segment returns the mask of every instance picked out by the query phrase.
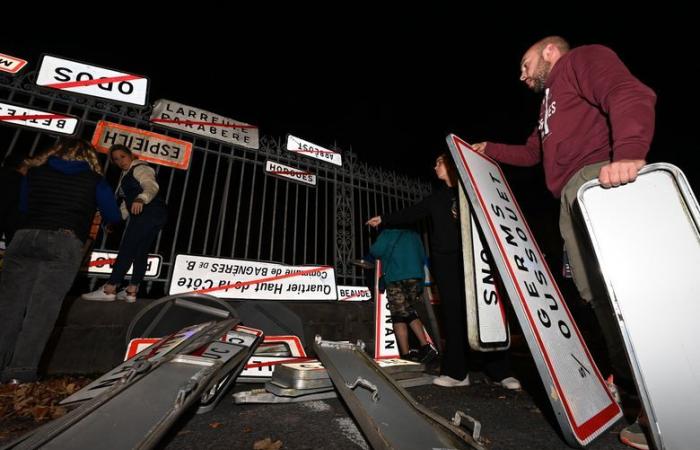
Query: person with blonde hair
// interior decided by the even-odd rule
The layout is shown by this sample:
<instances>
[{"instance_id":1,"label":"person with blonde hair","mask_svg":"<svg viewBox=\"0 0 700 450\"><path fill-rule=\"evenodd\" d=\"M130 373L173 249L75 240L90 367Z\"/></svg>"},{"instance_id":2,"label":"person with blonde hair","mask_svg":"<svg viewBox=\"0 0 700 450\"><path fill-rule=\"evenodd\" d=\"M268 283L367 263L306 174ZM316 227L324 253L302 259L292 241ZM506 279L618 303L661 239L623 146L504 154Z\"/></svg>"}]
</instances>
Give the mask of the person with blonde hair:
<instances>
[{"instance_id":1,"label":"person with blonde hair","mask_svg":"<svg viewBox=\"0 0 700 450\"><path fill-rule=\"evenodd\" d=\"M64 299L78 271L82 258L82 250L96 207L100 211L106 223L115 223L121 219L112 191L103 176L95 150L91 144L79 138L62 138L47 151L27 161L28 171L22 182L20 194L20 208L26 215L23 223L17 231L5 254L3 271L0 283L0 382L31 382L37 379L38 365L59 313Z\"/></svg>"}]
</instances>

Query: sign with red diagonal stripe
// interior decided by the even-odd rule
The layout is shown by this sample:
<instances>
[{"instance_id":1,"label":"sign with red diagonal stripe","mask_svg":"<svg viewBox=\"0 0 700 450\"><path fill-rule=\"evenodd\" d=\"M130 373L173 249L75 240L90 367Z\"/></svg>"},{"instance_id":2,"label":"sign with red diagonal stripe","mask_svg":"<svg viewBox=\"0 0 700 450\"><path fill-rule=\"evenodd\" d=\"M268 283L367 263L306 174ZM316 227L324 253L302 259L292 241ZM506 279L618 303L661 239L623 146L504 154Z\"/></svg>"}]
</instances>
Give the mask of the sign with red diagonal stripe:
<instances>
[{"instance_id":1,"label":"sign with red diagonal stripe","mask_svg":"<svg viewBox=\"0 0 700 450\"><path fill-rule=\"evenodd\" d=\"M338 166L342 166L342 156L340 153L322 147L294 136L288 134L286 149L301 156L309 157L321 160Z\"/></svg>"},{"instance_id":2,"label":"sign with red diagonal stripe","mask_svg":"<svg viewBox=\"0 0 700 450\"><path fill-rule=\"evenodd\" d=\"M0 53L0 71L7 72L13 74L18 73L27 63L27 61L19 58Z\"/></svg>"},{"instance_id":3,"label":"sign with red diagonal stripe","mask_svg":"<svg viewBox=\"0 0 700 450\"><path fill-rule=\"evenodd\" d=\"M565 438L573 446L584 446L623 417L620 408L613 399L581 336L568 308L500 167L491 159L475 151L464 141L454 135L448 135L447 142L476 217L507 292Z\"/></svg>"},{"instance_id":4,"label":"sign with red diagonal stripe","mask_svg":"<svg viewBox=\"0 0 700 450\"><path fill-rule=\"evenodd\" d=\"M369 288L365 286L347 286L337 285L338 293L338 301L352 302L367 301L371 300L372 298L371 292Z\"/></svg>"},{"instance_id":5,"label":"sign with red diagonal stripe","mask_svg":"<svg viewBox=\"0 0 700 450\"><path fill-rule=\"evenodd\" d=\"M206 293L221 298L272 300L337 300L337 294L334 269L329 266L294 266L256 261L178 254L173 267L169 291L170 295L188 292Z\"/></svg>"},{"instance_id":6,"label":"sign with red diagonal stripe","mask_svg":"<svg viewBox=\"0 0 700 450\"><path fill-rule=\"evenodd\" d=\"M36 110L14 105L4 103L0 103L0 123L16 125L33 128L55 133L66 135L70 135L74 134L78 123L78 118L70 116L43 111Z\"/></svg>"},{"instance_id":7,"label":"sign with red diagonal stripe","mask_svg":"<svg viewBox=\"0 0 700 450\"><path fill-rule=\"evenodd\" d=\"M37 85L85 95L107 99L140 106L146 106L149 83L148 78L111 69L91 65L63 58L48 55L44 55L40 63L36 81Z\"/></svg>"},{"instance_id":8,"label":"sign with red diagonal stripe","mask_svg":"<svg viewBox=\"0 0 700 450\"><path fill-rule=\"evenodd\" d=\"M259 132L257 127L204 110L185 105L167 99L160 99L155 102L150 119L154 123L208 138L215 139L231 144L254 149L259 149Z\"/></svg>"},{"instance_id":9,"label":"sign with red diagonal stripe","mask_svg":"<svg viewBox=\"0 0 700 450\"><path fill-rule=\"evenodd\" d=\"M265 171L267 174L276 176L290 180L295 181L312 186L316 186L316 175L308 171L288 166L269 160L267 160L265 164Z\"/></svg>"},{"instance_id":10,"label":"sign with red diagonal stripe","mask_svg":"<svg viewBox=\"0 0 700 450\"><path fill-rule=\"evenodd\" d=\"M149 162L179 169L187 170L189 166L193 147L192 143L164 135L132 127L105 121L99 121L92 138L92 143L99 152L107 153L112 145L119 144L125 145L141 159Z\"/></svg>"},{"instance_id":11,"label":"sign with red diagonal stripe","mask_svg":"<svg viewBox=\"0 0 700 450\"><path fill-rule=\"evenodd\" d=\"M97 251L93 251L90 255L90 259L86 266L81 270L90 273L111 274L118 254L117 252ZM160 275L160 271L162 264L162 256L157 254L149 254L148 256L145 277L148 278L156 278ZM127 275L132 275L133 266L130 266Z\"/></svg>"}]
</instances>

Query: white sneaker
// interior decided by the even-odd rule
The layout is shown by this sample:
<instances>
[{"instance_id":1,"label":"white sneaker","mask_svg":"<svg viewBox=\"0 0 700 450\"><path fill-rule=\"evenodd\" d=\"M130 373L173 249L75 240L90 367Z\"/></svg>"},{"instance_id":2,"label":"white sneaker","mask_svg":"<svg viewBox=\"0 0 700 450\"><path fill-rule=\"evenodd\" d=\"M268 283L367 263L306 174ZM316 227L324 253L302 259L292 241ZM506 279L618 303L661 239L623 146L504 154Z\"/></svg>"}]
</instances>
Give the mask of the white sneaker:
<instances>
[{"instance_id":1,"label":"white sneaker","mask_svg":"<svg viewBox=\"0 0 700 450\"><path fill-rule=\"evenodd\" d=\"M503 387L509 390L521 390L522 386L518 379L514 377L507 377L499 382L498 384L499 384Z\"/></svg>"},{"instance_id":2,"label":"white sneaker","mask_svg":"<svg viewBox=\"0 0 700 450\"><path fill-rule=\"evenodd\" d=\"M137 297L135 293L129 293L126 288L119 291L116 295L116 299L119 300L124 301L128 303L133 303L135 302Z\"/></svg>"},{"instance_id":3,"label":"white sneaker","mask_svg":"<svg viewBox=\"0 0 700 450\"><path fill-rule=\"evenodd\" d=\"M84 300L97 301L107 302L116 300L117 294L109 294L104 291L104 286L102 286L95 291L88 293L84 294L80 297Z\"/></svg>"},{"instance_id":4,"label":"white sneaker","mask_svg":"<svg viewBox=\"0 0 700 450\"><path fill-rule=\"evenodd\" d=\"M468 373L464 380L458 380L446 375L438 376L433 380L433 384L444 387L451 387L470 386L469 374Z\"/></svg>"}]
</instances>

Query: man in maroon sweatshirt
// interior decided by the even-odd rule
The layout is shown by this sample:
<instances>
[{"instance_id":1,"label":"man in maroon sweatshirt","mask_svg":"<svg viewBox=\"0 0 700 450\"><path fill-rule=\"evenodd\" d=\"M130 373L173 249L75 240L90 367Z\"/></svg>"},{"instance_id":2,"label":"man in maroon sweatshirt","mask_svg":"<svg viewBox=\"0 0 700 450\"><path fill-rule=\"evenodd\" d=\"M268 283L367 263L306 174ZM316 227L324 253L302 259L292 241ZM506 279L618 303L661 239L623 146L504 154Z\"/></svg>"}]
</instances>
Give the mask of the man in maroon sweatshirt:
<instances>
[{"instance_id":1,"label":"man in maroon sweatshirt","mask_svg":"<svg viewBox=\"0 0 700 450\"><path fill-rule=\"evenodd\" d=\"M581 297L592 305L606 343L611 363L618 376L629 376L625 354L611 309L594 268L589 267L595 259L587 246L585 234L572 215L578 189L587 181L597 178L604 187L615 187L634 181L646 158L654 131L656 97L653 91L633 76L613 51L601 45L589 45L570 49L569 45L562 37L550 36L539 41L527 50L520 63L521 79L532 91L544 93L537 126L524 145L513 145L491 142L483 142L472 145L475 150L503 163L519 166L534 166L542 161L547 186L554 196L561 199L559 226L571 267L573 278Z\"/></svg>"}]
</instances>

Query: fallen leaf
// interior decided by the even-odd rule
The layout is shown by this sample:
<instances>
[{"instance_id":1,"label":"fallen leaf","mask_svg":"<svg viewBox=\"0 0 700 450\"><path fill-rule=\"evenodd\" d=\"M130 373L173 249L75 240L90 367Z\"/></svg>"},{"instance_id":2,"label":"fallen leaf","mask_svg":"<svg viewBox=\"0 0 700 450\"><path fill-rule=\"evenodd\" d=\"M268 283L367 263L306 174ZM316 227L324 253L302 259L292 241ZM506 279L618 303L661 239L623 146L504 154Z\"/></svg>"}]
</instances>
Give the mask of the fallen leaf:
<instances>
[{"instance_id":1,"label":"fallen leaf","mask_svg":"<svg viewBox=\"0 0 700 450\"><path fill-rule=\"evenodd\" d=\"M254 442L253 450L279 450L282 446L282 441L278 440L274 442L269 437L262 440Z\"/></svg>"},{"instance_id":2,"label":"fallen leaf","mask_svg":"<svg viewBox=\"0 0 700 450\"><path fill-rule=\"evenodd\" d=\"M243 431L244 433L248 433L252 432L252 428L248 426L244 426Z\"/></svg>"},{"instance_id":3,"label":"fallen leaf","mask_svg":"<svg viewBox=\"0 0 700 450\"><path fill-rule=\"evenodd\" d=\"M209 426L210 428L217 429L223 426L223 424L219 422L213 422L209 424Z\"/></svg>"}]
</instances>

